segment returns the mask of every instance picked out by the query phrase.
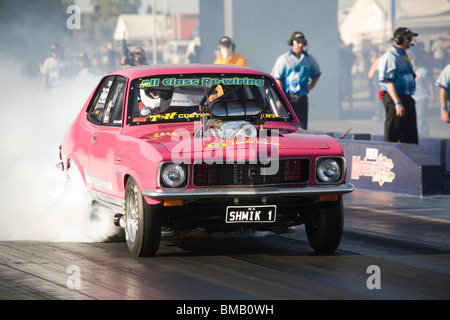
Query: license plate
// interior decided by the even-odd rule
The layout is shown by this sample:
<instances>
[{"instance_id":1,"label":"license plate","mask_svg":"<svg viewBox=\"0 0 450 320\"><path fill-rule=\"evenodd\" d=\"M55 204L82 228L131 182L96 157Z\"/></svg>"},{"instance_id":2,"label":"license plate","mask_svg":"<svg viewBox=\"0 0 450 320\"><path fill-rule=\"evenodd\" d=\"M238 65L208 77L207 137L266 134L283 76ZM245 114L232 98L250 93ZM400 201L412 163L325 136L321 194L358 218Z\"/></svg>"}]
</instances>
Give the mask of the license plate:
<instances>
[{"instance_id":1,"label":"license plate","mask_svg":"<svg viewBox=\"0 0 450 320\"><path fill-rule=\"evenodd\" d=\"M276 218L276 205L265 205L261 206L228 206L226 209L226 223L268 223L275 222Z\"/></svg>"}]
</instances>

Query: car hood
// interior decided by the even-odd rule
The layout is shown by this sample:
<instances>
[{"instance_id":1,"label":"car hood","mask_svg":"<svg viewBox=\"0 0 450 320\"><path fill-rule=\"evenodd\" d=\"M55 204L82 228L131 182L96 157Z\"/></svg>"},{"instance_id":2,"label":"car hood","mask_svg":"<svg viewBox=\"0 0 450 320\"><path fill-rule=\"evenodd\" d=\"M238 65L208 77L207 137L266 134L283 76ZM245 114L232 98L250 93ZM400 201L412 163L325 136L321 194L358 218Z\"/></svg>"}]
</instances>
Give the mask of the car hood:
<instances>
[{"instance_id":1,"label":"car hood","mask_svg":"<svg viewBox=\"0 0 450 320\"><path fill-rule=\"evenodd\" d=\"M250 149L256 147L269 146L277 148L281 150L291 150L296 149L300 150L307 149L329 149L330 145L327 140L332 139L330 136L318 135L303 131L283 133L273 136L253 138L244 138L220 139L211 137L203 138L195 138L192 131L184 130L186 131L160 132L150 135L141 137L141 139L149 143L158 143L165 147L169 152L176 151L182 148L185 152L190 149L193 152L207 151L213 149L225 149L230 148L238 150L245 149Z\"/></svg>"}]
</instances>

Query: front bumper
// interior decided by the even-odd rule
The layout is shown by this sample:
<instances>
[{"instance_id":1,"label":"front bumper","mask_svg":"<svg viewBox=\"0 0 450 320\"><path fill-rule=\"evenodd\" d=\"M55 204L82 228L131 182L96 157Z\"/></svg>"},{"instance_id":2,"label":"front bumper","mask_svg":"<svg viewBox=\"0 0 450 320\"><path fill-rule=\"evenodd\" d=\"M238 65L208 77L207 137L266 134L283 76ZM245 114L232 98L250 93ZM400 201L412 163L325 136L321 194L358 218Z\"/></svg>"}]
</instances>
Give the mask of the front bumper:
<instances>
[{"instance_id":1,"label":"front bumper","mask_svg":"<svg viewBox=\"0 0 450 320\"><path fill-rule=\"evenodd\" d=\"M253 188L249 187L239 188L208 188L186 189L172 189L144 190L142 193L145 197L158 200L171 199L199 199L222 198L244 198L267 197L309 197L323 195L339 195L352 192L355 188L353 184L349 182L348 183L339 185L320 185L312 187L286 187L282 188L274 187L261 187Z\"/></svg>"}]
</instances>

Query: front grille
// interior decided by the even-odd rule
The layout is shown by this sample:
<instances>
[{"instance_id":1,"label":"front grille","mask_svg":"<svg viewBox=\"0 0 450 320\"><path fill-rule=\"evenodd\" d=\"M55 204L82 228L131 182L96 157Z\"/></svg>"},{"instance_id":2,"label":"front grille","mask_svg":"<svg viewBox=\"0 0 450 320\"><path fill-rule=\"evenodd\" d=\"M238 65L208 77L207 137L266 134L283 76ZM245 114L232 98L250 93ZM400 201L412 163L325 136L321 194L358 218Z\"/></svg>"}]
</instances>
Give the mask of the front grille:
<instances>
[{"instance_id":1,"label":"front grille","mask_svg":"<svg viewBox=\"0 0 450 320\"><path fill-rule=\"evenodd\" d=\"M215 186L238 185L244 186L265 185L300 183L305 183L309 181L310 165L309 159L287 159L279 161L278 171L274 172L276 167L275 163L262 164L260 163L255 164L247 163L221 164L207 164L203 163L194 165L194 170L193 175L194 179L193 183L197 186ZM261 168L265 168L267 174L262 174Z\"/></svg>"}]
</instances>

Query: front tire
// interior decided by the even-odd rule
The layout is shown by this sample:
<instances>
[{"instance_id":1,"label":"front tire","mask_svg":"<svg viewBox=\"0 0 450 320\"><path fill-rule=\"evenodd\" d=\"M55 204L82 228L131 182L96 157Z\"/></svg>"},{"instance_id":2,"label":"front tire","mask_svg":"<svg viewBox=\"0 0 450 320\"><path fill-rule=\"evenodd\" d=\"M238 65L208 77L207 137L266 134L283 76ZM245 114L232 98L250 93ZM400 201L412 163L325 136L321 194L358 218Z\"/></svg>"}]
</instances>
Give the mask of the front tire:
<instances>
[{"instance_id":1,"label":"front tire","mask_svg":"<svg viewBox=\"0 0 450 320\"><path fill-rule=\"evenodd\" d=\"M341 198L339 201L333 204L322 204L314 215L313 220L305 224L305 229L310 246L318 253L327 253L334 252L340 244L343 232L343 223L344 219L343 202Z\"/></svg>"},{"instance_id":2,"label":"front tire","mask_svg":"<svg viewBox=\"0 0 450 320\"><path fill-rule=\"evenodd\" d=\"M125 232L126 242L131 253L137 257L154 256L159 248L161 235L160 217L155 206L148 205L134 179L130 177L126 183L125 198L125 223L126 221Z\"/></svg>"}]
</instances>

